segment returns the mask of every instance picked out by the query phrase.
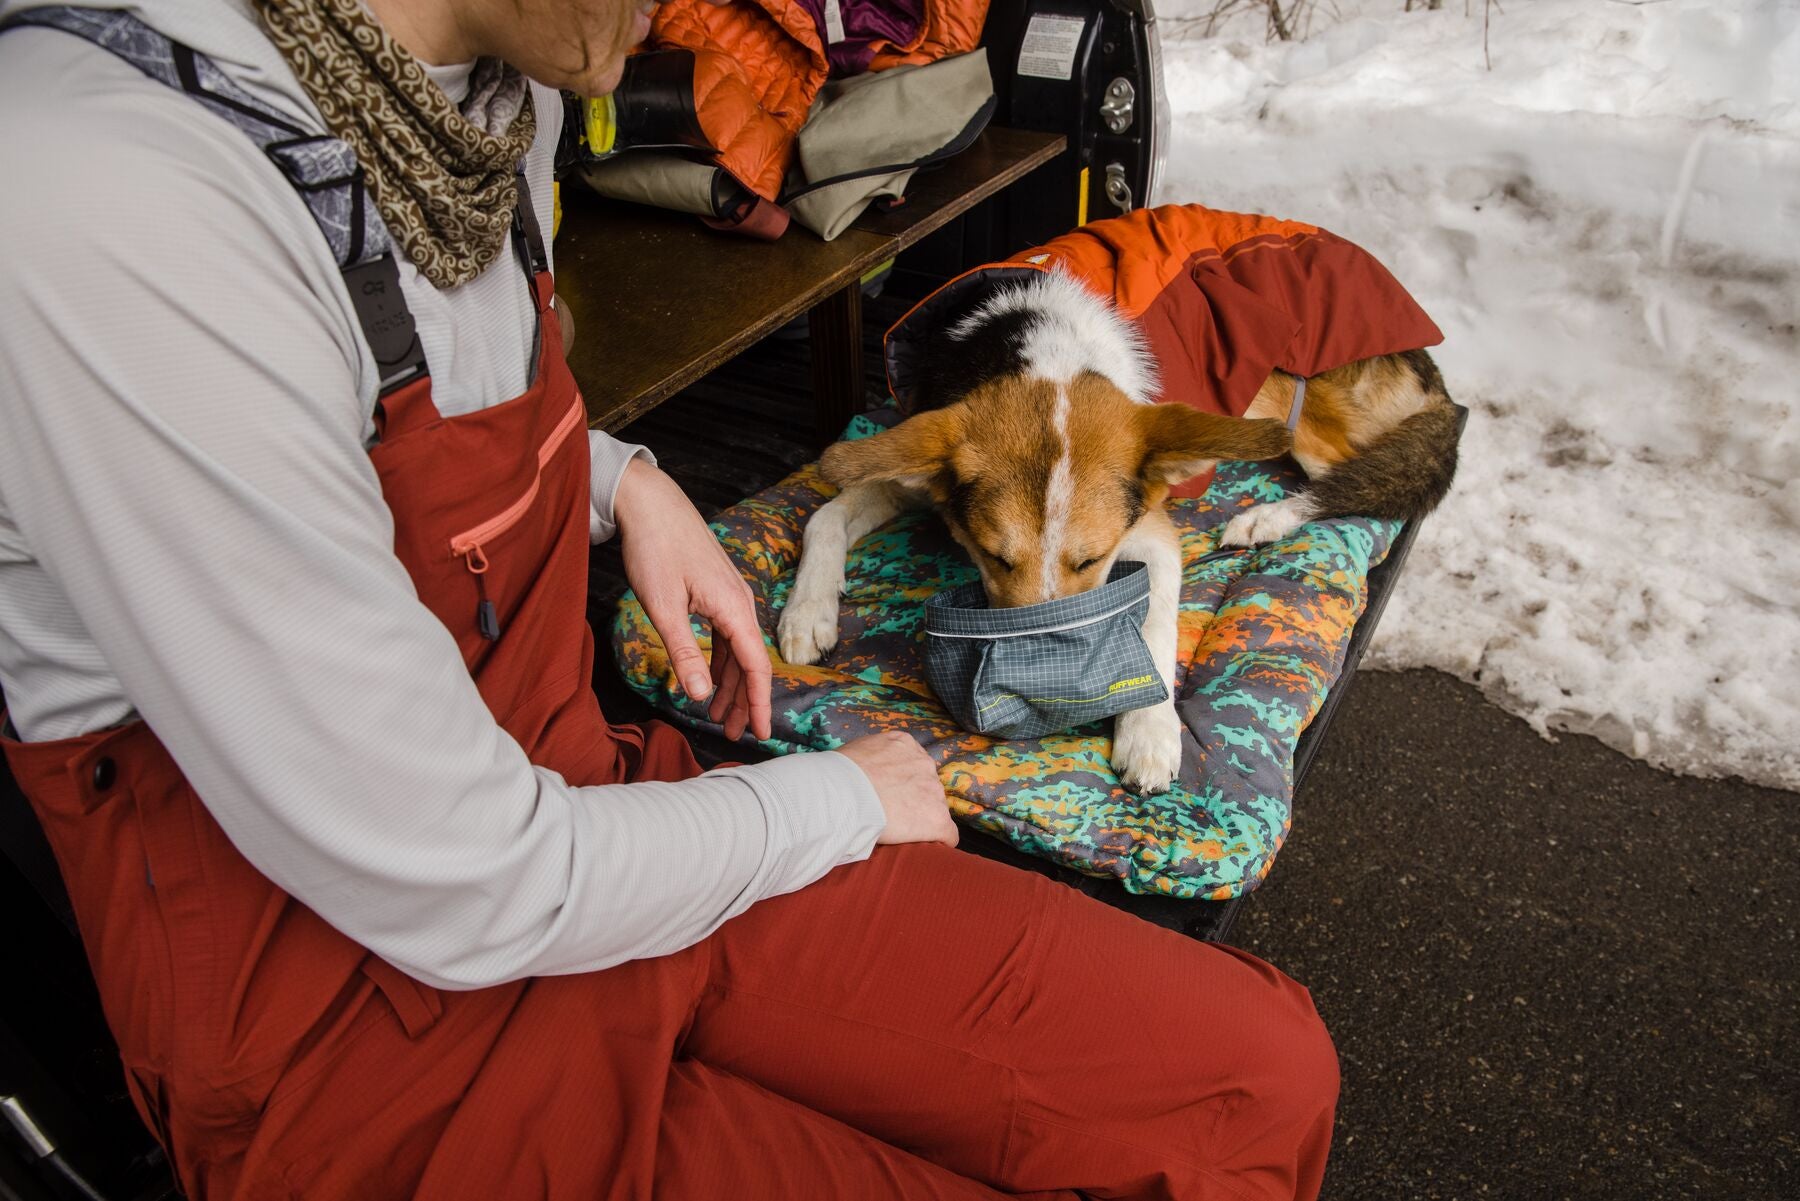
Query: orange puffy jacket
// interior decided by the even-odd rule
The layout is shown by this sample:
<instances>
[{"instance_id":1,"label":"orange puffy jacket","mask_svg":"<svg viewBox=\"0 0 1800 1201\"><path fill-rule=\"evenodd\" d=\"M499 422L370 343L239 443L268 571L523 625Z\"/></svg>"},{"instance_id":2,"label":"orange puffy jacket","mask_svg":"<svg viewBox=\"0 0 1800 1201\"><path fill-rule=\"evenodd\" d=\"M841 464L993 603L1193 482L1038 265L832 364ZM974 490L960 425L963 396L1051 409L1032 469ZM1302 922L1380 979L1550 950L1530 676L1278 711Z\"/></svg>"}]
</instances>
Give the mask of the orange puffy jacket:
<instances>
[{"instance_id":1,"label":"orange puffy jacket","mask_svg":"<svg viewBox=\"0 0 1800 1201\"><path fill-rule=\"evenodd\" d=\"M695 53L693 92L698 119L723 168L762 199L776 201L791 160L794 141L821 86L832 76L929 62L975 49L982 33L988 0L917 0L909 6L885 4L880 0L738 0L724 5L705 0L667 0L655 13L649 49L688 49Z\"/></svg>"}]
</instances>

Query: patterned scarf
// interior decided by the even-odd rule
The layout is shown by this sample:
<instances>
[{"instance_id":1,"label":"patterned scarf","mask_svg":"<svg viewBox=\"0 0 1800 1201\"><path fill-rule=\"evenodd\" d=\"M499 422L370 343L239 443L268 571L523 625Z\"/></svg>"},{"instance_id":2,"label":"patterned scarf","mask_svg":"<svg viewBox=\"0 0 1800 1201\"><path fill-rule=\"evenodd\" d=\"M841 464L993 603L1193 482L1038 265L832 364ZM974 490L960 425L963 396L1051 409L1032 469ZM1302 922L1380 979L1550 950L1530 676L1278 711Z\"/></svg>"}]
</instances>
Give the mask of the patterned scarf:
<instances>
[{"instance_id":1,"label":"patterned scarf","mask_svg":"<svg viewBox=\"0 0 1800 1201\"><path fill-rule=\"evenodd\" d=\"M385 223L410 260L438 289L451 288L473 279L504 252L517 197L516 167L534 140L536 128L529 87L520 72L492 58L476 65L468 99L459 112L410 53L393 40L357 0L257 0L263 25L332 131L355 151Z\"/></svg>"}]
</instances>

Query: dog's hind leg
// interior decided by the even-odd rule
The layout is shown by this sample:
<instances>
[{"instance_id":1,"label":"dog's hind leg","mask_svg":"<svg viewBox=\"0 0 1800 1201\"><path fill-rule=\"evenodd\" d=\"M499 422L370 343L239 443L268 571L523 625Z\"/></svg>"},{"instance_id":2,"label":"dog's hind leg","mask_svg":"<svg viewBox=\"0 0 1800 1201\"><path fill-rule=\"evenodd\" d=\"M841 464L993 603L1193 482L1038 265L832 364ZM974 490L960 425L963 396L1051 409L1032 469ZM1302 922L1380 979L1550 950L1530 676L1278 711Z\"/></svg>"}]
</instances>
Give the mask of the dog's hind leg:
<instances>
[{"instance_id":1,"label":"dog's hind leg","mask_svg":"<svg viewBox=\"0 0 1800 1201\"><path fill-rule=\"evenodd\" d=\"M1149 608L1141 631L1168 694L1163 703L1122 713L1116 718L1111 762L1116 775L1126 787L1143 794L1166 792L1180 770L1182 752L1181 723L1175 709L1175 671L1178 635L1177 619L1182 573L1180 538L1166 513L1158 509L1146 515L1121 543L1117 558L1146 563L1150 589Z\"/></svg>"},{"instance_id":2,"label":"dog's hind leg","mask_svg":"<svg viewBox=\"0 0 1800 1201\"><path fill-rule=\"evenodd\" d=\"M1306 523L1320 516L1315 510L1312 495L1309 489L1276 502L1257 505L1232 518L1226 525L1220 537L1220 547L1251 546L1283 539Z\"/></svg>"},{"instance_id":3,"label":"dog's hind leg","mask_svg":"<svg viewBox=\"0 0 1800 1201\"><path fill-rule=\"evenodd\" d=\"M850 485L816 512L805 527L802 554L796 578L778 623L778 645L782 659L791 664L816 664L838 641L839 598L844 584L845 562L849 547L907 507L907 492L883 481Z\"/></svg>"},{"instance_id":4,"label":"dog's hind leg","mask_svg":"<svg viewBox=\"0 0 1800 1201\"><path fill-rule=\"evenodd\" d=\"M1416 351L1364 361L1324 375L1319 406L1309 398L1294 452L1311 479L1308 488L1281 501L1254 507L1232 518L1221 535L1221 546L1246 546L1278 540L1309 521L1352 516L1416 521L1434 509L1449 489L1457 465L1458 419L1434 363L1424 351ZM1269 416L1271 388L1289 377L1276 376L1263 388L1248 415Z\"/></svg>"},{"instance_id":5,"label":"dog's hind leg","mask_svg":"<svg viewBox=\"0 0 1800 1201\"><path fill-rule=\"evenodd\" d=\"M1414 413L1364 447L1356 456L1315 480L1301 497L1310 501L1311 519L1351 516L1411 520L1419 519L1434 509L1450 488L1457 465L1458 414L1447 401Z\"/></svg>"},{"instance_id":6,"label":"dog's hind leg","mask_svg":"<svg viewBox=\"0 0 1800 1201\"><path fill-rule=\"evenodd\" d=\"M1245 546L1280 540L1308 521L1354 516L1384 519L1417 520L1433 510L1450 488L1457 462L1457 413L1447 402L1426 407L1378 436L1359 453L1312 480L1305 490L1278 502L1255 506L1231 519L1220 538L1223 546Z\"/></svg>"}]
</instances>

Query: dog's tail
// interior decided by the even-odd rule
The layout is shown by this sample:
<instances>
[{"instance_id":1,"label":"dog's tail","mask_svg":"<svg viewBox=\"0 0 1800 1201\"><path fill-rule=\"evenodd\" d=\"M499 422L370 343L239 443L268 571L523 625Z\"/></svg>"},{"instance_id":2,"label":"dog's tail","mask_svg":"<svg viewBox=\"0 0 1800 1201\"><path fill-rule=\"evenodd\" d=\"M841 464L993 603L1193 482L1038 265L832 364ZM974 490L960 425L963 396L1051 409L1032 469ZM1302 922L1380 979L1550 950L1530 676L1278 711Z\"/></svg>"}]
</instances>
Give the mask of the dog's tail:
<instances>
[{"instance_id":1,"label":"dog's tail","mask_svg":"<svg viewBox=\"0 0 1800 1201\"><path fill-rule=\"evenodd\" d=\"M1353 516L1414 520L1431 512L1449 490L1457 467L1460 415L1442 391L1423 409L1407 417L1348 459L1312 482L1307 490L1315 519Z\"/></svg>"}]
</instances>

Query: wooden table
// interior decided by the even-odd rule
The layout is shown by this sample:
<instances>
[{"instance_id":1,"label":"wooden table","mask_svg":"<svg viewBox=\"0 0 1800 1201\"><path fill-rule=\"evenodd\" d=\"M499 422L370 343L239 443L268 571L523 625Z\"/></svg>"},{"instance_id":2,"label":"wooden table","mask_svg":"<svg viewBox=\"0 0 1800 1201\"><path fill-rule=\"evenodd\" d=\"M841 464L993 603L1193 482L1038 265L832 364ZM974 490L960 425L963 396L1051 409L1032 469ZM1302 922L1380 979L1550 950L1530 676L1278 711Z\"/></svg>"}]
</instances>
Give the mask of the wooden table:
<instances>
[{"instance_id":1,"label":"wooden table","mask_svg":"<svg viewBox=\"0 0 1800 1201\"><path fill-rule=\"evenodd\" d=\"M568 360L585 397L590 426L615 431L804 312L809 315L818 432L822 441L835 437L862 405L861 279L870 271L1063 151L1063 135L989 127L966 152L912 181L905 205L887 212L870 211L831 243L795 226L773 244L709 230L692 216L603 199L580 187L568 188L555 249L558 293L569 309L577 332Z\"/></svg>"}]
</instances>

